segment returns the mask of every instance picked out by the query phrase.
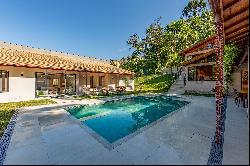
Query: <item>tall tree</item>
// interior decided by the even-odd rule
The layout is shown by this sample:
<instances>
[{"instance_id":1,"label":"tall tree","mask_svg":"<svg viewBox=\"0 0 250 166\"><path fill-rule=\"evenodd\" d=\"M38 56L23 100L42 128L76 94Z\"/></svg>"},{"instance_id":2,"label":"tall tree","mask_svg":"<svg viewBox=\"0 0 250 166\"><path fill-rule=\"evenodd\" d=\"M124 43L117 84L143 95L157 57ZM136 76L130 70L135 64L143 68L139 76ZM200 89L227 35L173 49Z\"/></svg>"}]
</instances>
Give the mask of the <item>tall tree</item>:
<instances>
[{"instance_id":1,"label":"tall tree","mask_svg":"<svg viewBox=\"0 0 250 166\"><path fill-rule=\"evenodd\" d=\"M184 17L191 18L189 17L201 16L201 15L206 9L206 4L205 0L190 0L187 5L186 8L185 6L182 12L182 16Z\"/></svg>"},{"instance_id":2,"label":"tall tree","mask_svg":"<svg viewBox=\"0 0 250 166\"><path fill-rule=\"evenodd\" d=\"M215 33L215 29L213 17L213 14L210 10L206 9L206 2L203 0L191 0L183 10L183 14L184 18L174 21L164 26L160 24L161 17L157 19L148 27L146 29L145 37L142 38L136 34L132 35L128 40L127 43L133 51L132 55L125 61L123 61L122 66L123 67L130 70L146 74L150 74L154 73L158 71L163 67L167 67L171 68L175 66L179 66L184 58L179 57L178 53L182 50L187 48L196 43L209 37ZM132 63L138 64L134 66Z\"/></svg>"}]
</instances>

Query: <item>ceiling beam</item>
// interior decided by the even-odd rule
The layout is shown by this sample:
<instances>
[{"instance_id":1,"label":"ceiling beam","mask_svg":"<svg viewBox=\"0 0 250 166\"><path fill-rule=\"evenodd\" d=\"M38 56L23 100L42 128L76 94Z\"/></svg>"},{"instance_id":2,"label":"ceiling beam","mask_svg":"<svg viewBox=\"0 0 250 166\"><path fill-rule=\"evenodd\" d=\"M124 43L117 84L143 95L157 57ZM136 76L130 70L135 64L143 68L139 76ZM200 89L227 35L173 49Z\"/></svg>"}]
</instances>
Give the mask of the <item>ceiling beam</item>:
<instances>
[{"instance_id":1,"label":"ceiling beam","mask_svg":"<svg viewBox=\"0 0 250 166\"><path fill-rule=\"evenodd\" d=\"M236 41L236 43L241 44L246 44L246 42L244 42L248 39L247 38L246 36L245 38L243 38L239 40Z\"/></svg>"},{"instance_id":2,"label":"ceiling beam","mask_svg":"<svg viewBox=\"0 0 250 166\"><path fill-rule=\"evenodd\" d=\"M239 2L239 0L235 0L230 3L224 6L223 9L224 11L232 6L238 2Z\"/></svg>"},{"instance_id":3,"label":"ceiling beam","mask_svg":"<svg viewBox=\"0 0 250 166\"><path fill-rule=\"evenodd\" d=\"M239 31L245 28L249 28L249 23L245 23L247 24L244 24L241 26L235 29L231 30L229 29L225 30L225 35L227 35L231 33L236 33L234 32Z\"/></svg>"},{"instance_id":4,"label":"ceiling beam","mask_svg":"<svg viewBox=\"0 0 250 166\"><path fill-rule=\"evenodd\" d=\"M245 42L241 43L237 43L235 44L239 47L238 48L244 47L248 44Z\"/></svg>"},{"instance_id":5,"label":"ceiling beam","mask_svg":"<svg viewBox=\"0 0 250 166\"><path fill-rule=\"evenodd\" d=\"M249 19L249 16L244 16L246 17L243 17L239 20L233 23L234 24L230 24L227 26L225 26L225 29L228 29L229 26L230 28L237 25L242 22Z\"/></svg>"},{"instance_id":6,"label":"ceiling beam","mask_svg":"<svg viewBox=\"0 0 250 166\"><path fill-rule=\"evenodd\" d=\"M248 33L246 33L240 36L238 36L229 40L229 39L226 41L231 42L235 42L235 40L239 40L238 41L242 39L243 38L247 37L248 35Z\"/></svg>"},{"instance_id":7,"label":"ceiling beam","mask_svg":"<svg viewBox=\"0 0 250 166\"><path fill-rule=\"evenodd\" d=\"M238 33L234 33L233 35L229 36L230 35L226 36L227 41L228 40L229 40L233 38L238 37L244 34L248 34L249 30L247 29L243 31Z\"/></svg>"},{"instance_id":8,"label":"ceiling beam","mask_svg":"<svg viewBox=\"0 0 250 166\"><path fill-rule=\"evenodd\" d=\"M244 7L242 10L241 10L233 14L226 18L224 18L224 20L225 22L230 20L239 15L247 11L248 9L249 11L249 6Z\"/></svg>"}]
</instances>

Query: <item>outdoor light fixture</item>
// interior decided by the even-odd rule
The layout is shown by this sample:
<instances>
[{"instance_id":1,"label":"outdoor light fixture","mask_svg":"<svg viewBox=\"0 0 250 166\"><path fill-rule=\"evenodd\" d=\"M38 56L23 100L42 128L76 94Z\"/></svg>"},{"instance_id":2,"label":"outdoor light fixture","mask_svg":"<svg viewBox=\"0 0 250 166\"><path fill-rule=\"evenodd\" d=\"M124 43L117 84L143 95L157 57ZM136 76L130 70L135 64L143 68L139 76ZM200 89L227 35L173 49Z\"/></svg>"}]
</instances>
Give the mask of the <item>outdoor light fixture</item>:
<instances>
[{"instance_id":1,"label":"outdoor light fixture","mask_svg":"<svg viewBox=\"0 0 250 166\"><path fill-rule=\"evenodd\" d=\"M23 76L23 72L21 72L21 76Z\"/></svg>"}]
</instances>

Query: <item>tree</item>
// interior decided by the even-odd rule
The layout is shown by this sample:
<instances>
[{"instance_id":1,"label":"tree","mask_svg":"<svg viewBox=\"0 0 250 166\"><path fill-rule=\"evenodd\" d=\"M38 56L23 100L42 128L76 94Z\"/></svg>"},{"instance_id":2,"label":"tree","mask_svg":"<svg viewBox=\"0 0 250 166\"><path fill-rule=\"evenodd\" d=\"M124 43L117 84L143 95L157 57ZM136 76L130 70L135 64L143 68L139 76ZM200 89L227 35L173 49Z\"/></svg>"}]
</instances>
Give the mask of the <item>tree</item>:
<instances>
[{"instance_id":1,"label":"tree","mask_svg":"<svg viewBox=\"0 0 250 166\"><path fill-rule=\"evenodd\" d=\"M140 38L137 34L131 35L126 44L129 44L131 50L133 47L133 54L142 57L144 64L140 67L142 68L144 73L150 74L154 73L156 69L160 67L164 62L163 55L164 55L163 48L162 50L164 43L164 27L161 26L160 21L161 17L158 17L146 30L146 34L144 38ZM132 66L134 65L129 65Z\"/></svg>"},{"instance_id":2,"label":"tree","mask_svg":"<svg viewBox=\"0 0 250 166\"><path fill-rule=\"evenodd\" d=\"M171 70L171 74L172 72L172 68L178 66L179 66L179 65L181 62L183 58L178 55L180 54L176 53L173 53L168 56L168 61L166 63L166 67L170 68Z\"/></svg>"},{"instance_id":3,"label":"tree","mask_svg":"<svg viewBox=\"0 0 250 166\"><path fill-rule=\"evenodd\" d=\"M161 17L160 17L147 27L146 30L145 37L141 37L137 34L131 35L127 42L127 43L133 51L132 55L125 61L123 61L122 67L137 72L147 74L151 74L161 70L161 68L166 67L172 68L172 67L181 65L183 58L178 55L180 51L189 47L196 43L209 37L215 33L215 28L213 14L210 10L206 9L206 2L203 0L191 0L183 10L183 14L184 18L181 18L170 23L164 26L160 24ZM133 63L137 65L131 64Z\"/></svg>"},{"instance_id":4,"label":"tree","mask_svg":"<svg viewBox=\"0 0 250 166\"><path fill-rule=\"evenodd\" d=\"M235 44L232 43L230 44L225 45L224 49L224 53L223 62L224 70L225 74L224 72L225 86L227 90L229 86L232 82L232 74L235 69L235 63L237 58L239 54L239 51Z\"/></svg>"},{"instance_id":5,"label":"tree","mask_svg":"<svg viewBox=\"0 0 250 166\"><path fill-rule=\"evenodd\" d=\"M189 18L191 17L200 16L202 12L203 13L206 9L206 4L205 0L190 0L187 5L186 8L185 6L182 12L182 16L185 17Z\"/></svg>"}]
</instances>

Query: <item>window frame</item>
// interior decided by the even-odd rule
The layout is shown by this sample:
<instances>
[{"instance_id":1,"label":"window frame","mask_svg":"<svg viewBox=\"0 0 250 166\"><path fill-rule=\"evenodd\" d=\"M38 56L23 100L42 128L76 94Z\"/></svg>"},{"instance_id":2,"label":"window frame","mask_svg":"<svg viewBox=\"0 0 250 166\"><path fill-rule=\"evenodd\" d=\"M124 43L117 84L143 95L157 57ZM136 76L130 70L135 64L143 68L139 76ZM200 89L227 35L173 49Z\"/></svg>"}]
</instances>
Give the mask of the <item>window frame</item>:
<instances>
[{"instance_id":1,"label":"window frame","mask_svg":"<svg viewBox=\"0 0 250 166\"><path fill-rule=\"evenodd\" d=\"M2 80L0 81L2 81L2 85L0 93L9 92L9 71L5 70L0 70L0 76ZM3 74L1 73L5 72L5 76L3 79ZM4 85L3 83L4 81Z\"/></svg>"},{"instance_id":2,"label":"window frame","mask_svg":"<svg viewBox=\"0 0 250 166\"><path fill-rule=\"evenodd\" d=\"M189 66L188 69L188 81L216 81L216 71L215 67L216 67L214 63L213 65L209 65L195 66ZM197 68L198 67L206 67L207 66L212 66L212 79L208 80L198 80L197 77L198 73L196 72L198 71ZM190 72L189 68L194 68L195 75L193 80L190 80L190 75L189 77L190 73Z\"/></svg>"}]
</instances>

